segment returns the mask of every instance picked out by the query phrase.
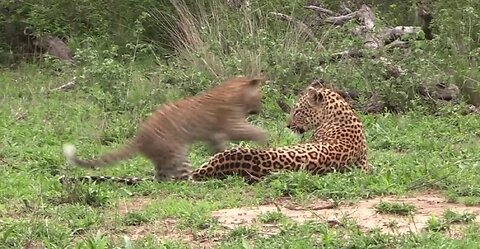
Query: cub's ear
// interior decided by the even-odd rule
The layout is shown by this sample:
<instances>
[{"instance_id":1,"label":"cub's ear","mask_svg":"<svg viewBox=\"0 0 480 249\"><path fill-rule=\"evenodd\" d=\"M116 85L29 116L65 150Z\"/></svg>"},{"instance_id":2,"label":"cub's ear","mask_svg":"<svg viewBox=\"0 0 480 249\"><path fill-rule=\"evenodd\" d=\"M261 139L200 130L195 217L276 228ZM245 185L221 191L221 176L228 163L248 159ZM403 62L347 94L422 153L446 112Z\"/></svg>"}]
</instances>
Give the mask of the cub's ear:
<instances>
[{"instance_id":1,"label":"cub's ear","mask_svg":"<svg viewBox=\"0 0 480 249\"><path fill-rule=\"evenodd\" d=\"M322 103L324 97L322 93L316 89L312 87L308 87L307 92L307 99L308 103L312 106L316 106Z\"/></svg>"},{"instance_id":2,"label":"cub's ear","mask_svg":"<svg viewBox=\"0 0 480 249\"><path fill-rule=\"evenodd\" d=\"M260 87L264 82L265 84L266 79L261 77L254 77L249 80L249 85L256 87Z\"/></svg>"}]
</instances>

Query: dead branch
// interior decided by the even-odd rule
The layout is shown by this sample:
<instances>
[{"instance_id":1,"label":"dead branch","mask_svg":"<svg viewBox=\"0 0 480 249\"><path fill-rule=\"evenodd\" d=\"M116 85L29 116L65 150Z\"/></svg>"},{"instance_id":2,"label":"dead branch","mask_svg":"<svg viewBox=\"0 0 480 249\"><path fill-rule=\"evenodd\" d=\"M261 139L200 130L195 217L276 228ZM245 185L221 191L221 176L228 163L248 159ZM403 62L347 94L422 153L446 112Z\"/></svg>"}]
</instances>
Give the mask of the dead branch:
<instances>
[{"instance_id":1,"label":"dead branch","mask_svg":"<svg viewBox=\"0 0 480 249\"><path fill-rule=\"evenodd\" d=\"M382 29L379 35L375 35L375 18L374 14L368 6L364 4L358 10L353 12L347 8L343 4L344 10L347 14L335 16L334 12L328 9L312 5L304 6L304 8L312 10L322 19L320 24L327 24L340 26L353 19L357 20L361 26L352 31L354 35L364 36L365 40L365 47L375 49L392 42L405 34L416 34L424 28L416 26L399 26L391 28L386 28Z\"/></svg>"},{"instance_id":2,"label":"dead branch","mask_svg":"<svg viewBox=\"0 0 480 249\"><path fill-rule=\"evenodd\" d=\"M373 12L367 5L363 4L360 9L345 16L353 17L352 16L356 17L361 26L354 30L354 34L363 37L364 41L364 46L366 49L375 51L373 58L378 58L381 63L386 67L386 78L397 77L405 73L399 66L394 65L391 61L384 57L380 56L378 50L386 44L383 41L389 38L401 35L407 33L414 33L419 31L418 27L397 27L386 29L379 36L375 31L375 17ZM347 50L332 55L329 60L334 61L344 58L355 58L364 57L363 51ZM394 43L396 44L391 46L404 46L408 43Z\"/></svg>"},{"instance_id":3,"label":"dead branch","mask_svg":"<svg viewBox=\"0 0 480 249\"><path fill-rule=\"evenodd\" d=\"M421 22L421 27L423 31L425 34L425 38L429 40L433 39L433 34L432 30L430 26L433 17L431 9L430 4L429 2L420 0L416 2L416 16Z\"/></svg>"},{"instance_id":4,"label":"dead branch","mask_svg":"<svg viewBox=\"0 0 480 249\"><path fill-rule=\"evenodd\" d=\"M60 86L50 90L49 92L60 91L65 91L70 90L74 88L76 83L76 77L74 77L71 81L64 84Z\"/></svg>"},{"instance_id":5,"label":"dead branch","mask_svg":"<svg viewBox=\"0 0 480 249\"><path fill-rule=\"evenodd\" d=\"M396 40L392 42L385 46L386 49L399 48L405 48L409 47L409 43L404 41Z\"/></svg>"},{"instance_id":6,"label":"dead branch","mask_svg":"<svg viewBox=\"0 0 480 249\"><path fill-rule=\"evenodd\" d=\"M335 12L332 11L328 9L317 6L311 5L307 5L309 6L304 6L304 8L312 10L322 19L321 24L327 24L340 26L353 19L357 18L357 11L353 12L348 9L348 11L343 11L347 13L346 14L337 16L335 16Z\"/></svg>"},{"instance_id":7,"label":"dead branch","mask_svg":"<svg viewBox=\"0 0 480 249\"><path fill-rule=\"evenodd\" d=\"M309 6L304 6L304 8L312 10L314 10L317 15L322 16L325 14L331 16L335 15L336 14L332 11L318 6L311 5L307 5Z\"/></svg>"},{"instance_id":8,"label":"dead branch","mask_svg":"<svg viewBox=\"0 0 480 249\"><path fill-rule=\"evenodd\" d=\"M333 62L343 59L352 58L360 58L364 56L364 54L362 51L358 50L345 50L347 51L343 51L335 53L330 56L330 61L334 61Z\"/></svg>"},{"instance_id":9,"label":"dead branch","mask_svg":"<svg viewBox=\"0 0 480 249\"><path fill-rule=\"evenodd\" d=\"M346 15L331 17L329 17L324 20L323 19L323 23L334 25L338 25L339 26L343 25L347 22L357 17L357 13L359 12L353 12Z\"/></svg>"},{"instance_id":10,"label":"dead branch","mask_svg":"<svg viewBox=\"0 0 480 249\"><path fill-rule=\"evenodd\" d=\"M354 12L347 7L345 2L343 0L341 3L340 9L341 7L341 14L345 15L346 14Z\"/></svg>"},{"instance_id":11,"label":"dead branch","mask_svg":"<svg viewBox=\"0 0 480 249\"><path fill-rule=\"evenodd\" d=\"M368 29L368 30L373 31L373 30L375 26L375 18L373 13L369 7L367 5L363 4L359 10L356 12L358 13L357 15L362 25Z\"/></svg>"},{"instance_id":12,"label":"dead branch","mask_svg":"<svg viewBox=\"0 0 480 249\"><path fill-rule=\"evenodd\" d=\"M310 39L317 44L317 48L324 48L322 44L318 41L313 32L307 25L300 21L296 20L289 16L288 15L276 12L270 12L271 15L273 15L279 19L283 21L284 21L295 24L299 29L300 32L304 34Z\"/></svg>"},{"instance_id":13,"label":"dead branch","mask_svg":"<svg viewBox=\"0 0 480 249\"><path fill-rule=\"evenodd\" d=\"M374 32L375 24L375 18L373 13L369 7L367 5L363 4L360 9L356 12L356 14L362 26L363 36L365 40L364 45L366 48L373 49L378 49L381 45L379 39L375 36Z\"/></svg>"},{"instance_id":14,"label":"dead branch","mask_svg":"<svg viewBox=\"0 0 480 249\"><path fill-rule=\"evenodd\" d=\"M404 35L407 34L418 34L422 29L421 27L413 26L398 26L396 27L383 29L379 36L380 36L384 43L387 44L399 39Z\"/></svg>"},{"instance_id":15,"label":"dead branch","mask_svg":"<svg viewBox=\"0 0 480 249\"><path fill-rule=\"evenodd\" d=\"M321 18L320 25L327 24L340 26L351 20L355 20L361 25L352 31L353 35L362 37L364 41L364 48L373 51L372 58L378 59L386 68L386 78L398 77L406 72L397 65L395 65L388 59L382 55L380 50L383 46L387 49L396 48L405 48L409 46L409 42L401 41L402 36L406 34L412 34L416 35L419 31L426 28L415 26L401 26L385 28L376 31L375 22L375 15L369 6L363 4L359 9L353 12L344 5L342 7L342 12L347 14L337 15L331 10L319 6L309 5L303 7L312 10ZM344 58L355 58L364 57L365 53L361 51L351 50L347 50L330 55L324 62L331 61L337 61ZM291 17L286 16L282 14L281 18L290 21L294 21ZM423 12L417 15L428 13L425 9L424 5L420 5ZM312 34L311 30L307 27L310 32Z\"/></svg>"},{"instance_id":16,"label":"dead branch","mask_svg":"<svg viewBox=\"0 0 480 249\"><path fill-rule=\"evenodd\" d=\"M361 25L361 32L364 39L365 40L364 45L365 48L373 50L377 50L384 45L379 37L375 33L375 17L372 11L367 5L363 4L359 10L357 11L357 15ZM389 78L394 77L398 77L404 74L406 72L399 66L394 64L388 59L384 57L379 57L380 62L382 62L386 68L386 77ZM391 32L401 32L403 29L397 29L393 28Z\"/></svg>"}]
</instances>

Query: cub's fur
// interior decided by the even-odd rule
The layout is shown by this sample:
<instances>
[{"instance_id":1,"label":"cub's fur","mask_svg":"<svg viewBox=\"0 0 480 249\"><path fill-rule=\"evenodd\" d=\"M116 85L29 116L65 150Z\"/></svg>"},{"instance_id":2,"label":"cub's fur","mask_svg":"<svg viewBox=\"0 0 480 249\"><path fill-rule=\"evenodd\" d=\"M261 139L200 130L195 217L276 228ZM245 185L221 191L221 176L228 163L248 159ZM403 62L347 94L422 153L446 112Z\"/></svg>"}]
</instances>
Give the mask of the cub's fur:
<instances>
[{"instance_id":1,"label":"cub's fur","mask_svg":"<svg viewBox=\"0 0 480 249\"><path fill-rule=\"evenodd\" d=\"M246 122L246 117L250 114L260 113L262 93L260 88L265 79L259 78L233 77L223 82L219 85L197 95L162 105L148 118L142 123L136 135L121 148L95 159L89 160L78 159L75 155L75 146L68 144L64 145L64 154L67 160L72 164L87 168L102 167L141 154L150 160L155 166L155 180L185 179L191 173L191 167L186 158L187 146L196 141L208 142L215 152L225 151L227 141L255 141L262 144L266 143L267 137L265 131ZM65 177L61 177L63 182Z\"/></svg>"}]
</instances>

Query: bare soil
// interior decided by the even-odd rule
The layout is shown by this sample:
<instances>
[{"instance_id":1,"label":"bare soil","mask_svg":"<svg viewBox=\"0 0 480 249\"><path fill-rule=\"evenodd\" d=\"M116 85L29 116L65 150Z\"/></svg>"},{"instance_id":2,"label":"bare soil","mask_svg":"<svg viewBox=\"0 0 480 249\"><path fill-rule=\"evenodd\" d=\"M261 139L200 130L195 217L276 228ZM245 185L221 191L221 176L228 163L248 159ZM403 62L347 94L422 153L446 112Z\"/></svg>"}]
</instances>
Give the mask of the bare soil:
<instances>
[{"instance_id":1,"label":"bare soil","mask_svg":"<svg viewBox=\"0 0 480 249\"><path fill-rule=\"evenodd\" d=\"M391 196L362 200L354 204L348 205L340 205L335 207L331 202L319 200L311 203L306 206L301 206L293 203L288 199L279 200L272 204L253 207L246 207L214 211L212 214L225 228L232 229L239 226L246 226L258 223L257 219L258 215L268 212L281 212L287 217L298 222L313 221L321 221L326 222L332 225L339 225L344 218L352 219L364 230L379 229L386 233L390 233L399 234L407 232L419 232L426 227L429 217L434 215L440 219L445 211L449 209L458 213L468 212L480 215L480 206L468 207L462 204L454 203L449 203L439 193L422 193L414 196L398 197ZM417 208L414 214L406 216L376 213L375 207L381 200L385 201L406 203L414 205ZM475 222L480 222L480 217L477 217Z\"/></svg>"},{"instance_id":2,"label":"bare soil","mask_svg":"<svg viewBox=\"0 0 480 249\"><path fill-rule=\"evenodd\" d=\"M223 228L207 235L207 231L198 232L178 229L176 219L170 219L161 220L148 224L116 228L114 234L118 236L128 235L132 240L143 238L149 234L159 239L179 240L203 248L209 248L227 232L240 226L256 226L265 236L276 234L278 230L275 224L263 224L258 220L258 216L267 212L280 212L285 216L300 223L307 221L325 222L331 226L341 226L345 218L355 221L363 230L377 229L390 234L399 234L409 232L419 232L427 226L427 222L430 216L434 215L439 218L449 209L458 213L468 212L480 215L480 206L469 207L458 203L450 203L438 193L428 192L402 197L389 196L363 200L354 203L335 205L328 201L320 200L313 201L305 205L300 205L287 198L282 198L268 204L256 206L219 210L212 212L212 216L216 219ZM416 207L415 213L407 216L377 213L374 206L382 200L386 201L410 203ZM138 211L148 202L148 198L137 198L128 202L119 203L118 213L123 214L133 210ZM464 224L452 226L449 232L449 236L462 237ZM480 217L476 217L475 222L480 222Z\"/></svg>"}]
</instances>

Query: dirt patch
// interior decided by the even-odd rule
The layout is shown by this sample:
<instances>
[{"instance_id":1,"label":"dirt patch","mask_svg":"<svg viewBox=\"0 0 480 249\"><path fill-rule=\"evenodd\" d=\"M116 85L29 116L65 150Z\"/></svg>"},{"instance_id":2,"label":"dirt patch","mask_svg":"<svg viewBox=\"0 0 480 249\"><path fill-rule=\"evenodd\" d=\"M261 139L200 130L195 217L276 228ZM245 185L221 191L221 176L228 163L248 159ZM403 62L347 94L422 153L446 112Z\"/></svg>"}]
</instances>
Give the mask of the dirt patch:
<instances>
[{"instance_id":1,"label":"dirt patch","mask_svg":"<svg viewBox=\"0 0 480 249\"><path fill-rule=\"evenodd\" d=\"M203 231L195 231L180 229L177 227L178 221L172 218L168 218L160 220L136 225L126 226L112 226L113 222L107 224L96 231L96 233L104 234L115 241L121 242L123 240L123 236L127 236L131 240L137 240L146 238L147 236L151 236L156 240L166 240L179 241L202 248L211 248L212 244L219 240L222 234L207 234ZM146 196L121 199L117 204L117 208L108 212L107 216L124 216L130 213L143 211L146 207L157 199Z\"/></svg>"},{"instance_id":2,"label":"dirt patch","mask_svg":"<svg viewBox=\"0 0 480 249\"><path fill-rule=\"evenodd\" d=\"M133 197L135 198L122 199L122 200L118 202L117 212L122 215L124 215L130 212L134 212L144 210L145 206L152 202L154 199L147 197Z\"/></svg>"},{"instance_id":3,"label":"dirt patch","mask_svg":"<svg viewBox=\"0 0 480 249\"><path fill-rule=\"evenodd\" d=\"M346 217L355 221L362 228L366 230L373 229L380 229L384 232L392 234L396 234L410 232L418 232L425 228L428 220L432 214L439 218L442 217L444 211L448 209L458 213L468 212L476 214L480 214L480 207L468 207L462 204L453 203L449 203L438 193L425 193L410 197L393 197L393 196L363 200L351 205L340 205L336 207L329 202L325 201L316 201L304 206L294 204L288 199L279 200L272 204L250 207L220 210L211 213L226 228L231 229L241 226L249 226L260 223L256 220L260 214L268 212L281 212L287 217L297 222L314 221L328 222L331 225L339 225L341 220ZM412 215L404 216L389 214L381 214L376 212L375 207L381 200L386 201L410 203L416 207L416 212ZM480 218L477 217L475 222L480 222ZM268 230L272 230L270 226Z\"/></svg>"},{"instance_id":4,"label":"dirt patch","mask_svg":"<svg viewBox=\"0 0 480 249\"><path fill-rule=\"evenodd\" d=\"M120 228L116 228L115 235L126 235L132 240L136 240L141 239L149 235L153 236L154 238L159 239L186 240L188 241L185 234L180 233L176 228L177 222L175 219L164 219L164 220L153 222L155 223L137 225L135 226L128 226Z\"/></svg>"},{"instance_id":5,"label":"dirt patch","mask_svg":"<svg viewBox=\"0 0 480 249\"><path fill-rule=\"evenodd\" d=\"M147 236L151 236L156 240L166 240L179 241L202 248L210 248L218 241L219 241L224 232L218 230L218 234L209 234L205 231L196 232L188 230L180 230L177 226L177 220L170 218L162 220L156 221L152 223L130 226L101 229L98 232L106 234L111 238L115 240L121 241L124 236L128 236L132 240L137 240L146 238Z\"/></svg>"}]
</instances>

